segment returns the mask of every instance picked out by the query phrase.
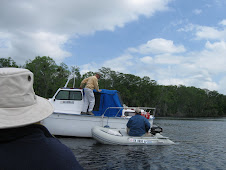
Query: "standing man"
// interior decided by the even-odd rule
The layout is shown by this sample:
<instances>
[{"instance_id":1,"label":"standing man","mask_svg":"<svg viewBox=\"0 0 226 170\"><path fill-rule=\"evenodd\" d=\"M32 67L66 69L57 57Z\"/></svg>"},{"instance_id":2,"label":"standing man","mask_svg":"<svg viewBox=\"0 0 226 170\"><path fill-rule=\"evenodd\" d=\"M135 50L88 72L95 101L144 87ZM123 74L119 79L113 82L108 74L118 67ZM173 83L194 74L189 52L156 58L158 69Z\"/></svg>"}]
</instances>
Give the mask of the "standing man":
<instances>
[{"instance_id":1,"label":"standing man","mask_svg":"<svg viewBox=\"0 0 226 170\"><path fill-rule=\"evenodd\" d=\"M89 77L85 79L81 82L80 88L84 88L83 87L85 83L86 85L84 89L85 94L84 98L84 102L83 109L81 114L95 115L92 113L93 107L94 109L95 99L93 91L95 89L98 91L96 92L100 92L98 84L98 79L100 79L101 75L102 74L98 72L93 76ZM87 111L88 108L88 113Z\"/></svg>"},{"instance_id":2,"label":"standing man","mask_svg":"<svg viewBox=\"0 0 226 170\"><path fill-rule=\"evenodd\" d=\"M131 117L128 122L127 125L127 131L130 136L142 136L146 134L150 128L150 124L148 120L145 117L141 116L141 110L138 108L136 108L135 111L135 116Z\"/></svg>"}]
</instances>

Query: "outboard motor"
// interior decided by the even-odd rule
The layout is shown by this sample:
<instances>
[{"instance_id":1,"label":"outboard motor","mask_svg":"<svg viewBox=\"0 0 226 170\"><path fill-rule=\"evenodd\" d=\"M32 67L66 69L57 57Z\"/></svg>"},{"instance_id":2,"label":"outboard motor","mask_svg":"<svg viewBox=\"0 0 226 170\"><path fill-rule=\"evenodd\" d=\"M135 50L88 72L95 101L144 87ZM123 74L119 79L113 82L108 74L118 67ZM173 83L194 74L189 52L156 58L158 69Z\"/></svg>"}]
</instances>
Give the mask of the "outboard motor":
<instances>
[{"instance_id":1,"label":"outboard motor","mask_svg":"<svg viewBox=\"0 0 226 170\"><path fill-rule=\"evenodd\" d=\"M155 126L151 127L151 132L150 133L154 135L157 133L160 133L164 130L160 127L158 126Z\"/></svg>"}]
</instances>

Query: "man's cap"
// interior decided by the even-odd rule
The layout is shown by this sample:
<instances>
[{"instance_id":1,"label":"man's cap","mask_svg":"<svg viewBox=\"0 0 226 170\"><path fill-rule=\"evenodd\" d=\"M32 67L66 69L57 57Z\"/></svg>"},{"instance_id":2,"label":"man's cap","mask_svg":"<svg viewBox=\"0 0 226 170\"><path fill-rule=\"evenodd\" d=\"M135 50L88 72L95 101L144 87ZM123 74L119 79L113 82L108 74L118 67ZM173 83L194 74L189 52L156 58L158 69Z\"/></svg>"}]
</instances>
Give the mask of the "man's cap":
<instances>
[{"instance_id":1,"label":"man's cap","mask_svg":"<svg viewBox=\"0 0 226 170\"><path fill-rule=\"evenodd\" d=\"M141 109L137 108L135 110L136 113L140 114L141 113Z\"/></svg>"},{"instance_id":2,"label":"man's cap","mask_svg":"<svg viewBox=\"0 0 226 170\"><path fill-rule=\"evenodd\" d=\"M103 75L99 72L97 72L95 73L101 77Z\"/></svg>"}]
</instances>

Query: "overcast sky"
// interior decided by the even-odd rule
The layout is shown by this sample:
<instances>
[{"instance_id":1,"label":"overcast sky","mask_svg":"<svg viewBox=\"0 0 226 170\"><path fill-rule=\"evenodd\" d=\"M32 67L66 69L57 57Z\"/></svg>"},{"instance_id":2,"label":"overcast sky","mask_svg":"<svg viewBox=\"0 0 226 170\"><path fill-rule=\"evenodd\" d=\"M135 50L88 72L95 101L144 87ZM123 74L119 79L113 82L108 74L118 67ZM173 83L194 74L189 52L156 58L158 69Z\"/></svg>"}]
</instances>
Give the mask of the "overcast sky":
<instances>
[{"instance_id":1,"label":"overcast sky","mask_svg":"<svg viewBox=\"0 0 226 170\"><path fill-rule=\"evenodd\" d=\"M58 64L63 62L70 66L74 65L79 67L82 73L89 71L96 71L102 67L110 67L112 70L136 75L141 77L148 76L159 84L168 85L178 85L193 86L204 89L215 90L221 93L226 94L226 23L226 0L198 0L194 1L188 0L63 0L56 0L52 1L40 0L0 0L0 58L6 58L11 57L19 64L25 64L25 60L33 59L37 56L49 56L55 60Z\"/></svg>"}]
</instances>

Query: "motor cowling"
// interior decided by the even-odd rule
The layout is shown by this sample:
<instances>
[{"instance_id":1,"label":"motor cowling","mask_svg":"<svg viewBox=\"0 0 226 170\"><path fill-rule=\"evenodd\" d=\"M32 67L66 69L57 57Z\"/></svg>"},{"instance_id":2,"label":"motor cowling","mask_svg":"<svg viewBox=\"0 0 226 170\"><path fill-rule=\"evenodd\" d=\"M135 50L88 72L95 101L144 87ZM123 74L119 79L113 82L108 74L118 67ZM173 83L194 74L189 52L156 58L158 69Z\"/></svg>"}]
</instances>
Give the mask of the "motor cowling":
<instances>
[{"instance_id":1,"label":"motor cowling","mask_svg":"<svg viewBox=\"0 0 226 170\"><path fill-rule=\"evenodd\" d=\"M163 129L161 127L157 126L153 126L152 128L151 126L151 134L156 135L154 134L159 133L163 132Z\"/></svg>"}]
</instances>

